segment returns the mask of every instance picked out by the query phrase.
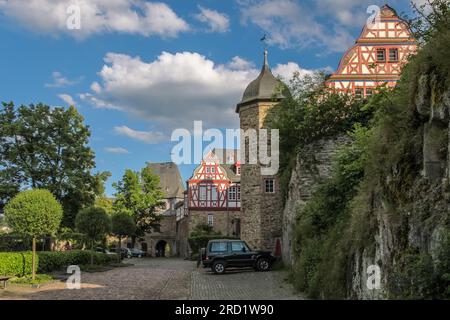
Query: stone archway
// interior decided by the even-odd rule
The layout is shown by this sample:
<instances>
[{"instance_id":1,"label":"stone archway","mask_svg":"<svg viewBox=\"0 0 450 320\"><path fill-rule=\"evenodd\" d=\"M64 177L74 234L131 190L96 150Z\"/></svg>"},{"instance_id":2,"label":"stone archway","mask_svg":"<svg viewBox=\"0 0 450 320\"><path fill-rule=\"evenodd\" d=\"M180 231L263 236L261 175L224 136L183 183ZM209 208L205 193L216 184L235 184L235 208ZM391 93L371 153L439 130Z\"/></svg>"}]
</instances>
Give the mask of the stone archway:
<instances>
[{"instance_id":1,"label":"stone archway","mask_svg":"<svg viewBox=\"0 0 450 320\"><path fill-rule=\"evenodd\" d=\"M167 243L168 242L164 240L160 240L156 243L155 250L155 256L158 257L165 257L165 251Z\"/></svg>"}]
</instances>

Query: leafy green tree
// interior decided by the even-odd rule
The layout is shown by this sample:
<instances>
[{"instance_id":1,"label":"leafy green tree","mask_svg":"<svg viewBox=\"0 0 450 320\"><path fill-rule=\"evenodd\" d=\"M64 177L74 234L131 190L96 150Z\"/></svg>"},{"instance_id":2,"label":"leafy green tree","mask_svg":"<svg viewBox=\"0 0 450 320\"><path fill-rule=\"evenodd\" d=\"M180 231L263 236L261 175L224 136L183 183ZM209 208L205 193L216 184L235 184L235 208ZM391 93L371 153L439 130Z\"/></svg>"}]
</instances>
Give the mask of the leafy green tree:
<instances>
[{"instance_id":1,"label":"leafy green tree","mask_svg":"<svg viewBox=\"0 0 450 320\"><path fill-rule=\"evenodd\" d=\"M136 225L130 213L128 212L119 212L112 215L111 219L112 223L112 234L118 237L119 241L118 248L119 259L121 254L121 242L123 237L132 236L135 234L136 229Z\"/></svg>"},{"instance_id":2,"label":"leafy green tree","mask_svg":"<svg viewBox=\"0 0 450 320\"><path fill-rule=\"evenodd\" d=\"M32 265L32 280L35 280L36 267L35 263L36 249L36 238L38 237L55 233L60 225L63 214L61 205L49 191L41 189L34 189L21 192L12 199L5 207L5 215L7 224L16 232L22 235L28 236L32 238L32 248L33 252Z\"/></svg>"},{"instance_id":3,"label":"leafy green tree","mask_svg":"<svg viewBox=\"0 0 450 320\"><path fill-rule=\"evenodd\" d=\"M150 167L146 167L139 172L135 172L131 170L126 170L123 179L113 185L116 190L114 206L115 210L119 212L125 210L130 211L135 222L136 226L135 236L132 237L132 244L134 247L135 237L143 237L145 233L149 233L154 229L159 230L159 222L161 217L156 211L164 204L163 199L164 195L160 187L160 183L159 176L152 173Z\"/></svg>"},{"instance_id":4,"label":"leafy green tree","mask_svg":"<svg viewBox=\"0 0 450 320\"><path fill-rule=\"evenodd\" d=\"M54 108L41 104L16 107L11 103L3 103L0 107L0 203L5 203L21 189L32 188L43 188L49 190L64 207L63 226L73 227L76 213L83 207L93 204L96 194L101 193L105 175L101 174L92 175L91 170L95 168L94 153L88 145L90 134L89 127L83 124L84 119L73 106L66 108Z\"/></svg>"},{"instance_id":5,"label":"leafy green tree","mask_svg":"<svg viewBox=\"0 0 450 320\"><path fill-rule=\"evenodd\" d=\"M81 210L77 215L75 220L75 224L76 228L80 233L84 234L89 241L91 245L91 265L93 265L94 245L96 241L101 240L111 231L111 219L103 208L90 207Z\"/></svg>"}]
</instances>

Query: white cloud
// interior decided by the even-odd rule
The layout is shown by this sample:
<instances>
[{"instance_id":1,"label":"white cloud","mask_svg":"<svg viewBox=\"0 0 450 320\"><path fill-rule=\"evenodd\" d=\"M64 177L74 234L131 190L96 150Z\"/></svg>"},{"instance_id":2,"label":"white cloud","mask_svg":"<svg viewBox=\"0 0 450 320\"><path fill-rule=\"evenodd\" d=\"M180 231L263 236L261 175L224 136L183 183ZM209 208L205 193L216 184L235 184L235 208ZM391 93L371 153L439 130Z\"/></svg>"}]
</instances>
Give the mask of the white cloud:
<instances>
[{"instance_id":1,"label":"white cloud","mask_svg":"<svg viewBox=\"0 0 450 320\"><path fill-rule=\"evenodd\" d=\"M114 131L119 134L148 144L156 144L168 140L167 136L160 132L148 131L141 131L135 130L123 125L124 126L120 126L114 127Z\"/></svg>"},{"instance_id":2,"label":"white cloud","mask_svg":"<svg viewBox=\"0 0 450 320\"><path fill-rule=\"evenodd\" d=\"M268 34L268 43L283 48L300 47L298 48L315 47L324 48L323 53L343 52L357 40L352 35L355 29L363 26L369 15L366 11L370 4L383 4L381 0L318 0L314 1L274 0L237 0L241 13L241 21L244 25L250 23L256 25L264 32Z\"/></svg>"},{"instance_id":3,"label":"white cloud","mask_svg":"<svg viewBox=\"0 0 450 320\"><path fill-rule=\"evenodd\" d=\"M39 0L17 1L0 0L0 13L16 20L33 31L44 33L56 34L65 33L79 38L83 38L91 35L112 32L136 34L147 36L175 37L181 32L189 31L189 25L172 10L167 4L159 2L149 2L142 0L79 0L75 1L69 0ZM81 14L81 30L68 30L67 25L67 19L71 16L67 12L67 8L73 4L78 4Z\"/></svg>"},{"instance_id":4,"label":"white cloud","mask_svg":"<svg viewBox=\"0 0 450 320\"><path fill-rule=\"evenodd\" d=\"M69 105L71 106L75 106L76 104L75 100L70 95L66 94L59 94L58 97Z\"/></svg>"},{"instance_id":5,"label":"white cloud","mask_svg":"<svg viewBox=\"0 0 450 320\"><path fill-rule=\"evenodd\" d=\"M230 69L235 70L246 70L254 68L254 64L253 63L242 58L238 56L234 56L231 61L228 65Z\"/></svg>"},{"instance_id":6,"label":"white cloud","mask_svg":"<svg viewBox=\"0 0 450 320\"><path fill-rule=\"evenodd\" d=\"M309 70L300 68L300 67L297 63L291 62L286 63L288 64L279 64L272 70L274 75L277 76L281 77L284 81L288 81L292 78L295 73L298 73L300 77L302 77L306 75L312 75L314 72L314 70Z\"/></svg>"},{"instance_id":7,"label":"white cloud","mask_svg":"<svg viewBox=\"0 0 450 320\"><path fill-rule=\"evenodd\" d=\"M124 111L141 119L147 120L165 129L182 127L191 128L194 120L203 120L208 126L221 128L238 126L238 118L234 111L236 104L240 101L245 88L257 75L260 70L252 68L243 70L234 70L225 65L219 65L197 53L188 52L174 53L162 52L155 61L147 62L143 61L138 57L132 57L124 54L108 53L105 58L105 64L99 73L100 79L97 85L93 85L94 92L79 95L83 99L100 108L110 108Z\"/></svg>"},{"instance_id":8,"label":"white cloud","mask_svg":"<svg viewBox=\"0 0 450 320\"><path fill-rule=\"evenodd\" d=\"M60 88L70 86L78 82L74 80L70 80L64 76L59 72L58 71L54 71L52 74L53 81L54 82L45 84L46 87L53 88Z\"/></svg>"},{"instance_id":9,"label":"white cloud","mask_svg":"<svg viewBox=\"0 0 450 320\"><path fill-rule=\"evenodd\" d=\"M199 21L205 23L209 26L209 32L216 32L223 33L229 31L230 23L229 17L227 15L214 10L209 9L199 6L200 12L194 16Z\"/></svg>"},{"instance_id":10,"label":"white cloud","mask_svg":"<svg viewBox=\"0 0 450 320\"><path fill-rule=\"evenodd\" d=\"M100 78L92 88L92 92L82 94L80 98L96 107L119 110L149 123L152 127L152 131L137 131L124 126L115 128L116 132L147 143L156 143L164 140L165 136L170 136L171 129L180 128L192 129L194 120L202 120L205 128L237 128L240 120L235 112L235 105L240 102L244 91L248 84L258 76L261 67L254 67L253 63L235 56L230 63L218 64L197 53L189 52L173 53L163 52L153 61L147 62L138 57L132 57L124 54L108 53L105 57L105 64L98 74ZM308 74L313 72L302 68L296 63L289 62L285 64L278 64L273 69L274 75L280 75L289 80L296 70L301 74Z\"/></svg>"},{"instance_id":11,"label":"white cloud","mask_svg":"<svg viewBox=\"0 0 450 320\"><path fill-rule=\"evenodd\" d=\"M120 147L106 147L105 146L104 151L108 153L119 154L129 154L129 151L127 149Z\"/></svg>"}]
</instances>

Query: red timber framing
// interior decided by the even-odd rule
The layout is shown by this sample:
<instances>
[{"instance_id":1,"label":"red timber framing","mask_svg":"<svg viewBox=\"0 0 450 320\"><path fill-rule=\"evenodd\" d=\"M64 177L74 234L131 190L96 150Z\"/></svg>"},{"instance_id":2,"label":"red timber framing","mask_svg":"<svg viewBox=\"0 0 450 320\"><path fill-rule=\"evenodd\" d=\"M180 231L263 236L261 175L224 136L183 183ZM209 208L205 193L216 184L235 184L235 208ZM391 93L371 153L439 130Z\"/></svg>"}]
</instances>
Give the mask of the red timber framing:
<instances>
[{"instance_id":1,"label":"red timber framing","mask_svg":"<svg viewBox=\"0 0 450 320\"><path fill-rule=\"evenodd\" d=\"M188 209L197 210L220 211L240 211L240 183L233 183L227 176L225 169L220 165L218 160L212 152L209 152L199 166L194 170L194 174L187 182L187 197Z\"/></svg>"},{"instance_id":2,"label":"red timber framing","mask_svg":"<svg viewBox=\"0 0 450 320\"><path fill-rule=\"evenodd\" d=\"M417 46L406 24L391 7L386 5L381 8L379 20L373 24L364 27L360 36L353 47L352 47L345 53L340 62L337 71L328 78L326 83L329 88L336 92L349 93L357 96L366 97L371 95L375 89L381 86L390 87L394 87L400 78L401 68L407 61L408 57L416 52Z\"/></svg>"}]
</instances>

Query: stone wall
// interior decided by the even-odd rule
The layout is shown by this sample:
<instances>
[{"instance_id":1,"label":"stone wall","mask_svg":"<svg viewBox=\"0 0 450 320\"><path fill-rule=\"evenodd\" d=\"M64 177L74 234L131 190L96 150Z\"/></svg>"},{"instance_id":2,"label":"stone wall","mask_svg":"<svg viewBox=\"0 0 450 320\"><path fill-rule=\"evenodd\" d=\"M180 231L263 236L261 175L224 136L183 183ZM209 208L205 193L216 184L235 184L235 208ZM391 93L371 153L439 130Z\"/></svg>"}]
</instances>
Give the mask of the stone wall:
<instances>
[{"instance_id":1,"label":"stone wall","mask_svg":"<svg viewBox=\"0 0 450 320\"><path fill-rule=\"evenodd\" d=\"M295 167L292 173L288 189L288 196L284 208L282 218L282 254L283 262L287 265L292 265L294 257L292 247L296 217L297 212L302 209L310 198L314 188L320 180L329 177L331 171L332 159L338 148L349 141L348 137L344 136L339 136L333 138L320 140L311 144L304 149L303 153L298 155Z\"/></svg>"},{"instance_id":2,"label":"stone wall","mask_svg":"<svg viewBox=\"0 0 450 320\"><path fill-rule=\"evenodd\" d=\"M188 242L189 232L189 228L188 219L187 217L183 217L183 218L177 221L176 224L176 242L177 256L182 258L186 258L190 256L190 251Z\"/></svg>"},{"instance_id":3,"label":"stone wall","mask_svg":"<svg viewBox=\"0 0 450 320\"><path fill-rule=\"evenodd\" d=\"M188 231L188 236L193 229L197 226L201 224L208 224L208 215L213 215L213 230L220 233L224 235L234 236L235 228L233 221L241 218L241 211L205 211L201 210L197 211L193 210L189 210L189 216L187 217Z\"/></svg>"},{"instance_id":4,"label":"stone wall","mask_svg":"<svg viewBox=\"0 0 450 320\"><path fill-rule=\"evenodd\" d=\"M146 234L143 242L147 243L148 253L154 256L155 254L155 247L159 241L164 241L168 243L170 247L170 255L176 255L177 250L176 241L176 215L171 215L169 216L164 216L160 222L161 226L160 229L160 233L155 231L151 233ZM169 255L167 252L166 255ZM141 246L142 248L142 241Z\"/></svg>"}]
</instances>

